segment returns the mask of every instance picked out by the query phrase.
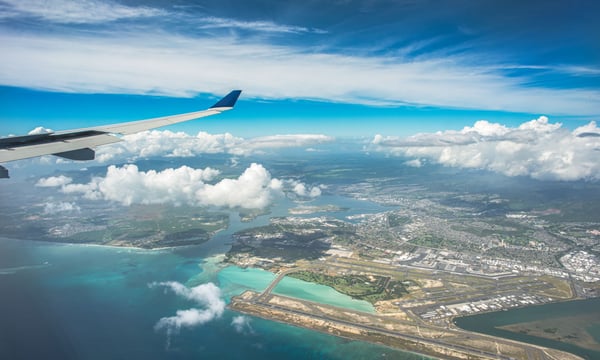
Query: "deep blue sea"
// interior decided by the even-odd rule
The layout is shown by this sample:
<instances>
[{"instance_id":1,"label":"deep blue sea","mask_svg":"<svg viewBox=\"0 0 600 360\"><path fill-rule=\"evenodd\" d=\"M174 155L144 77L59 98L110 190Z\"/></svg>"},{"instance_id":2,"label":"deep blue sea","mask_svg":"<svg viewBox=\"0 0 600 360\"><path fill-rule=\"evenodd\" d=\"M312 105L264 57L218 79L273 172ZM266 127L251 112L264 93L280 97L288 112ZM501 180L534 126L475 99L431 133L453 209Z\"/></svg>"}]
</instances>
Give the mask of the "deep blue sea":
<instances>
[{"instance_id":1,"label":"deep blue sea","mask_svg":"<svg viewBox=\"0 0 600 360\"><path fill-rule=\"evenodd\" d=\"M425 357L362 342L352 341L253 317L243 317L243 329L233 326L232 321L242 315L228 310L204 323L167 334L164 329L154 329L160 318L175 316L179 310L196 308L202 311L207 307L178 295L164 287L149 285L158 282L175 281L190 288L211 282L220 288L222 301L228 302L230 297L247 289L262 290L274 276L266 271L225 266L221 261L231 242L231 233L245 227L267 224L268 216L261 217L249 224L242 224L236 215L232 215L230 227L203 245L176 249L148 250L95 246L58 244L0 238L0 359L328 359L421 359ZM332 302L369 310L369 304L356 303L340 294L331 294L329 290L300 283L302 289L294 288L293 284L287 284L277 291L292 295L296 292L315 299L326 295Z\"/></svg>"}]
</instances>

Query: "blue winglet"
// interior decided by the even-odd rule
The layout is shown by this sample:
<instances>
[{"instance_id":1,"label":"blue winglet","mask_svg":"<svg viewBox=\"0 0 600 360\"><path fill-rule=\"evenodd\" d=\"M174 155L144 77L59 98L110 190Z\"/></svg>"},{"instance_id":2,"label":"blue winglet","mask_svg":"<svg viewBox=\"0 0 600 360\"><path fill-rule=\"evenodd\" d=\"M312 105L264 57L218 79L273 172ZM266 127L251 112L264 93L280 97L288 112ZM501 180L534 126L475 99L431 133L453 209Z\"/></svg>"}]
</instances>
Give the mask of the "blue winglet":
<instances>
[{"instance_id":1,"label":"blue winglet","mask_svg":"<svg viewBox=\"0 0 600 360\"><path fill-rule=\"evenodd\" d=\"M240 90L234 90L224 97L211 107L211 109L214 108L232 108L235 104L242 91Z\"/></svg>"}]
</instances>

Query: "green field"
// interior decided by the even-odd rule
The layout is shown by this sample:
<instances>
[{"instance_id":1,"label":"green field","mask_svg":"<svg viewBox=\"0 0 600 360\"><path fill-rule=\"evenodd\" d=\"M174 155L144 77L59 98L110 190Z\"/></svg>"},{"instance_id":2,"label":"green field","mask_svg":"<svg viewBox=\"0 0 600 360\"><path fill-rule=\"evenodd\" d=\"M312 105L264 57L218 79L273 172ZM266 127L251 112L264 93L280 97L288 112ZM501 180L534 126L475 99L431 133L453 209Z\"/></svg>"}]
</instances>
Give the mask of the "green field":
<instances>
[{"instance_id":1,"label":"green field","mask_svg":"<svg viewBox=\"0 0 600 360\"><path fill-rule=\"evenodd\" d=\"M355 275L333 276L307 271L303 271L290 274L288 276L302 280L332 287L339 292L360 300L364 300L374 304L378 301L400 298L408 293L404 282L392 280L388 277L369 275Z\"/></svg>"}]
</instances>

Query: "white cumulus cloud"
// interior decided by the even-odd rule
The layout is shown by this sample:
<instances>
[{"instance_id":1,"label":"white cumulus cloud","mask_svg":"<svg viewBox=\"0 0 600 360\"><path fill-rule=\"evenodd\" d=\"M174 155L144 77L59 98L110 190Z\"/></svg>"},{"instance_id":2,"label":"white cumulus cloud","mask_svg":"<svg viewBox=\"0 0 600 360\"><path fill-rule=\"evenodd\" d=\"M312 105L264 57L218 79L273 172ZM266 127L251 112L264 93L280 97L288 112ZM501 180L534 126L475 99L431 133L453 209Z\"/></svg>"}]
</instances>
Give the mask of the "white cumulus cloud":
<instances>
[{"instance_id":1,"label":"white cumulus cloud","mask_svg":"<svg viewBox=\"0 0 600 360\"><path fill-rule=\"evenodd\" d=\"M251 319L248 317L241 315L237 316L234 316L231 323L236 332L241 333L251 333L254 331L253 330L250 323Z\"/></svg>"},{"instance_id":2,"label":"white cumulus cloud","mask_svg":"<svg viewBox=\"0 0 600 360\"><path fill-rule=\"evenodd\" d=\"M158 156L175 157L191 157L203 154L226 153L236 155L247 155L269 149L280 148L313 146L334 141L333 137L320 134L306 134L276 135L246 139L234 136L230 133L220 134L211 134L204 132L200 132L195 136L180 132L152 130L124 136L122 142L100 147L97 152L97 160L101 162L112 161L116 159Z\"/></svg>"},{"instance_id":3,"label":"white cumulus cloud","mask_svg":"<svg viewBox=\"0 0 600 360\"><path fill-rule=\"evenodd\" d=\"M58 175L60 176L54 176L40 179L36 184L36 186L41 187L56 187L66 185L72 182L72 178L62 175Z\"/></svg>"},{"instance_id":4,"label":"white cumulus cloud","mask_svg":"<svg viewBox=\"0 0 600 360\"><path fill-rule=\"evenodd\" d=\"M336 138L321 134L288 134L286 135L277 135L258 137L246 140L239 150L241 152L240 155L243 154L264 149L277 148L300 147L306 147L333 142Z\"/></svg>"},{"instance_id":5,"label":"white cumulus cloud","mask_svg":"<svg viewBox=\"0 0 600 360\"><path fill-rule=\"evenodd\" d=\"M405 165L418 168L422 166L423 165L421 160L419 159L413 159L408 161L407 161L404 163Z\"/></svg>"},{"instance_id":6,"label":"white cumulus cloud","mask_svg":"<svg viewBox=\"0 0 600 360\"><path fill-rule=\"evenodd\" d=\"M44 209L44 213L47 214L53 214L61 212L80 212L80 207L76 204L73 202L49 202L45 204Z\"/></svg>"},{"instance_id":7,"label":"white cumulus cloud","mask_svg":"<svg viewBox=\"0 0 600 360\"><path fill-rule=\"evenodd\" d=\"M156 156L179 157L189 157L196 156L200 154L226 153L243 143L243 139L232 135L228 133L214 135L204 132L200 132L195 136L182 132L152 130L129 135L123 137L121 142L98 148L97 157L99 161L106 161L121 157L147 157Z\"/></svg>"},{"instance_id":8,"label":"white cumulus cloud","mask_svg":"<svg viewBox=\"0 0 600 360\"><path fill-rule=\"evenodd\" d=\"M297 196L304 197L308 197L312 198L317 197L321 195L321 191L320 187L316 186L312 187L307 187L304 183L294 180L290 180L289 182L291 186L293 191Z\"/></svg>"},{"instance_id":9,"label":"white cumulus cloud","mask_svg":"<svg viewBox=\"0 0 600 360\"><path fill-rule=\"evenodd\" d=\"M52 129L48 129L40 126L41 127L37 127L32 130L28 132L28 135L35 135L48 133L52 133L53 131Z\"/></svg>"},{"instance_id":10,"label":"white cumulus cloud","mask_svg":"<svg viewBox=\"0 0 600 360\"><path fill-rule=\"evenodd\" d=\"M222 316L226 306L225 302L221 297L221 291L215 284L211 283L202 284L195 287L189 288L182 284L177 282L160 282L156 283L151 283L149 287L163 287L172 291L177 295L193 302L202 308L192 308L184 310L178 310L174 316L166 317L161 318L155 325L155 330L164 330L170 335L178 332L182 327L189 328L204 324Z\"/></svg>"},{"instance_id":11,"label":"white cumulus cloud","mask_svg":"<svg viewBox=\"0 0 600 360\"><path fill-rule=\"evenodd\" d=\"M124 165L123 167L109 166L105 177L93 177L89 183L74 184L70 178L62 176L58 177L43 178L38 181L38 186L61 186L62 193L81 194L87 199L96 200L103 199L120 203L124 205L139 204L163 204L167 203L176 205L187 204L195 206L213 206L233 208L261 209L270 205L274 199L286 193L294 193L299 196L316 197L322 192L319 187L308 187L304 184L295 180L281 180L273 177L262 165L253 163L237 178L227 178L214 182L220 171L211 168L195 169L185 166L174 169L140 171L136 165Z\"/></svg>"},{"instance_id":12,"label":"white cumulus cloud","mask_svg":"<svg viewBox=\"0 0 600 360\"><path fill-rule=\"evenodd\" d=\"M412 158L407 164L413 166L421 164L421 159L428 159L433 162L449 166L484 169L501 173L510 176L529 176L536 179L555 180L600 180L600 162L598 158L600 147L600 130L594 121L571 132L559 123L550 123L547 117L542 116L513 128L483 120L475 123L472 127L468 126L459 131L453 130L419 134L406 138L391 137L376 135L371 144L374 149L391 153L400 156Z\"/></svg>"}]
</instances>

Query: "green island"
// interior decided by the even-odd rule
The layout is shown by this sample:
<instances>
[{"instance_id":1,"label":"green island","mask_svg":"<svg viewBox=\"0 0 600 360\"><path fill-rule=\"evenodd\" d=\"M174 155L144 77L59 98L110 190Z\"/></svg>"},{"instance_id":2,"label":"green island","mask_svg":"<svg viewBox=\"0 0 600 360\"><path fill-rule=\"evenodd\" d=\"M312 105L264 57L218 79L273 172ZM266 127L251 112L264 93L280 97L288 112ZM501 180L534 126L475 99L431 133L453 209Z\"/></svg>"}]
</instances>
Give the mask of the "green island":
<instances>
[{"instance_id":1,"label":"green island","mask_svg":"<svg viewBox=\"0 0 600 360\"><path fill-rule=\"evenodd\" d=\"M516 333L534 336L571 344L587 349L596 351L600 351L600 346L594 336L594 329L589 327L590 322L597 324L600 320L598 312L589 314L555 318L526 322L500 326L498 328Z\"/></svg>"}]
</instances>

